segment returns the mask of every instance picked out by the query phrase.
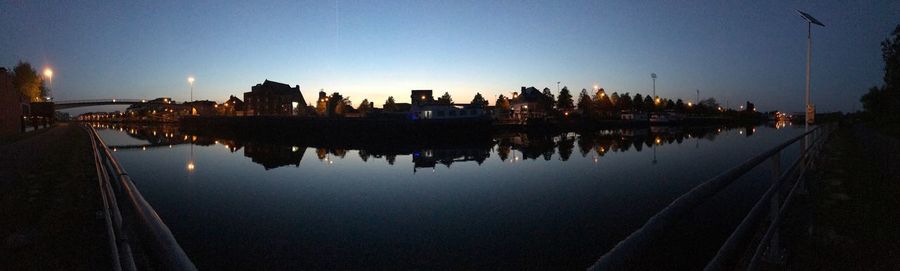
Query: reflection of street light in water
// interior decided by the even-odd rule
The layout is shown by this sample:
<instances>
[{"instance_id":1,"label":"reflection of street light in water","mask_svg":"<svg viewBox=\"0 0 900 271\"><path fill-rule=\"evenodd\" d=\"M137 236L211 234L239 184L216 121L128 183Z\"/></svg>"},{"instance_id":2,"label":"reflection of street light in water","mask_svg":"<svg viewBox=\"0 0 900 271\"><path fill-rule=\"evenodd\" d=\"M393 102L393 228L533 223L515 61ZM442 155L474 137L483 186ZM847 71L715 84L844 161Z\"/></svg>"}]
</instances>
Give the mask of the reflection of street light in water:
<instances>
[{"instance_id":1,"label":"reflection of street light in water","mask_svg":"<svg viewBox=\"0 0 900 271\"><path fill-rule=\"evenodd\" d=\"M187 165L187 169L189 173L192 173L195 169L194 159L193 150L193 142L191 142L190 145L190 158Z\"/></svg>"}]
</instances>

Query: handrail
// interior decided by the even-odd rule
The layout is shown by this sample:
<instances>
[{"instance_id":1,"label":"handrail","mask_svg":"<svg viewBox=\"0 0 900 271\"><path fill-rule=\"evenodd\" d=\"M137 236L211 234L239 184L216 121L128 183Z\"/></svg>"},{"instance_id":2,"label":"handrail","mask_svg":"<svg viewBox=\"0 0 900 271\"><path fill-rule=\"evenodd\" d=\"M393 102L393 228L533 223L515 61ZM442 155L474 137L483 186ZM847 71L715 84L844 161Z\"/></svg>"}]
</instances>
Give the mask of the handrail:
<instances>
[{"instance_id":1,"label":"handrail","mask_svg":"<svg viewBox=\"0 0 900 271\"><path fill-rule=\"evenodd\" d=\"M106 222L107 234L109 238L110 254L110 259L112 263L112 269L115 271L121 271L122 267L117 239L116 231L113 225L111 213L114 213L111 207L110 197L106 188L108 181L106 178L105 170L103 167L97 147L96 141L91 131L83 126L80 127L88 134L92 148L92 154L98 179L98 185L103 205L104 217L105 222Z\"/></svg>"},{"instance_id":2,"label":"handrail","mask_svg":"<svg viewBox=\"0 0 900 271\"><path fill-rule=\"evenodd\" d=\"M729 237L719 250L716 255L707 265L704 270L708 271L723 270L731 269L730 265L733 265L738 259L739 253L742 252L742 244L746 244L753 236L753 231L763 217L764 212L770 210L770 202L775 195L781 190L781 186L793 183L791 192L785 200L782 209L786 208L790 203L795 188L800 184L800 180L804 175L811 157L815 157L817 153L815 151L825 141L823 137L815 137L799 158L795 160L788 170L781 174L778 178L760 198ZM780 217L770 223L774 226L780 221ZM829 132L831 127L823 128L824 132ZM818 133L823 133L822 129L815 132ZM764 236L763 241L769 239Z\"/></svg>"},{"instance_id":3,"label":"handrail","mask_svg":"<svg viewBox=\"0 0 900 271\"><path fill-rule=\"evenodd\" d=\"M103 162L100 165L117 184L117 191L112 191L112 187L106 187L114 194L119 193L111 197L121 199L125 204L136 221L126 221L127 226L133 226L136 231L142 235L141 244L152 253L153 258L163 270L198 270L177 242L171 232L153 208L143 197L126 172L112 154L106 144L93 128L87 127L94 142L95 150ZM101 166L106 163L108 168Z\"/></svg>"},{"instance_id":4,"label":"handrail","mask_svg":"<svg viewBox=\"0 0 900 271\"><path fill-rule=\"evenodd\" d=\"M624 270L639 260L640 252L645 251L652 246L653 242L663 235L685 215L742 176L770 157L779 153L786 147L823 128L819 126L758 155L731 169L702 183L676 199L666 207L647 221L642 227L631 234L596 261L588 270Z\"/></svg>"}]
</instances>

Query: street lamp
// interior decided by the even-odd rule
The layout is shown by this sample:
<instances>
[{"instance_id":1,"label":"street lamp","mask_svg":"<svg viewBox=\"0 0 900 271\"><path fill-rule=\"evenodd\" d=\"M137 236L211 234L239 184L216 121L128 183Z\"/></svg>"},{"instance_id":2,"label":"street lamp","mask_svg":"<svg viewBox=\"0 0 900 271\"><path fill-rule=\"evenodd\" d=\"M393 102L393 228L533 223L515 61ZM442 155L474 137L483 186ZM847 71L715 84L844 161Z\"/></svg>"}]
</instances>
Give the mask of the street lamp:
<instances>
[{"instance_id":1,"label":"street lamp","mask_svg":"<svg viewBox=\"0 0 900 271\"><path fill-rule=\"evenodd\" d=\"M193 83L195 80L196 79L192 76L191 76L187 79L190 85L190 102L193 102ZM193 107L193 103L192 106L190 114L193 115L194 115L196 110Z\"/></svg>"},{"instance_id":2,"label":"street lamp","mask_svg":"<svg viewBox=\"0 0 900 271\"><path fill-rule=\"evenodd\" d=\"M805 94L806 112L805 130L808 131L809 125L812 119L810 115L811 113L814 114L812 107L810 103L810 74L811 52L811 25L814 24L824 27L822 23L810 15L804 12L797 10L797 11L803 19L807 21L808 25L808 43L807 52L806 75L806 92Z\"/></svg>"},{"instance_id":3,"label":"street lamp","mask_svg":"<svg viewBox=\"0 0 900 271\"><path fill-rule=\"evenodd\" d=\"M193 101L193 84L195 80L196 79L192 76L191 76L186 79L188 80L190 87L190 101Z\"/></svg>"},{"instance_id":4,"label":"street lamp","mask_svg":"<svg viewBox=\"0 0 900 271\"><path fill-rule=\"evenodd\" d=\"M43 72L48 81L48 90L46 94L45 92L46 96L45 98L48 102L50 99L50 91L49 89L52 89L52 84L53 70L49 68L45 68L44 72Z\"/></svg>"}]
</instances>

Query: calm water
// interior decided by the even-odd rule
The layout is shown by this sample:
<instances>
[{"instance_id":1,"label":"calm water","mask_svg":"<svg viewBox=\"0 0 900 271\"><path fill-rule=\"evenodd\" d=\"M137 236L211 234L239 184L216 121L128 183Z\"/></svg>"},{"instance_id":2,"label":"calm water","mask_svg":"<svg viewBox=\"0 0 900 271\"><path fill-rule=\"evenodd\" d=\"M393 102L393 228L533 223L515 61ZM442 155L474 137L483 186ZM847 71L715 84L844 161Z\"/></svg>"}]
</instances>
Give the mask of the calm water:
<instances>
[{"instance_id":1,"label":"calm water","mask_svg":"<svg viewBox=\"0 0 900 271\"><path fill-rule=\"evenodd\" d=\"M371 150L349 149L293 143L271 143L181 134L176 127L104 127L99 132L138 186L200 269L584 269L672 200L703 181L799 133L803 129L765 127L711 127L610 130L587 134L497 134L492 141L466 144ZM673 250L690 251L685 263L714 254L716 246L769 183L770 174L767 162L704 207L704 219L695 220L679 241L665 244ZM796 157L795 147L783 154L784 161Z\"/></svg>"}]
</instances>

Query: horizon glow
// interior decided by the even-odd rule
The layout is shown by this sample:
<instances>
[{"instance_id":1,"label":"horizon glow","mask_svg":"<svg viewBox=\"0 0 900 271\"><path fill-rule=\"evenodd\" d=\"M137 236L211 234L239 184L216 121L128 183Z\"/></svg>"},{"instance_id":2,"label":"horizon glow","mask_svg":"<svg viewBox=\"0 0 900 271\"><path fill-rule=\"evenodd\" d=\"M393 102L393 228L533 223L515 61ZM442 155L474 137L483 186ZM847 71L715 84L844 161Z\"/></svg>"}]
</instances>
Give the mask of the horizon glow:
<instances>
[{"instance_id":1,"label":"horizon glow","mask_svg":"<svg viewBox=\"0 0 900 271\"><path fill-rule=\"evenodd\" d=\"M194 75L194 99L224 102L231 94L240 97L254 85L269 80L300 86L307 102L314 101L318 91L339 92L356 105L366 98L380 107L388 96L407 103L411 89L433 89L436 96L448 91L456 102L468 103L478 91L493 104L499 94L508 95L522 86L547 87L557 94L557 82L569 88L575 98L582 88L592 92L594 84L610 92L651 94L651 73L657 73L657 95L696 103L697 88L702 99L712 97L731 108L750 100L762 110L802 111L806 54L806 23L794 11L799 8L822 20L828 27L813 29L812 100L819 112L859 110L859 98L870 86L881 85L882 67L879 44L900 21L900 3L888 1L853 3L830 1L810 3L771 1L747 3L688 3L612 1L531 2L509 1L474 2L440 1L396 1L371 3L339 1L204 4L169 1L146 3L83 3L27 1L0 3L2 30L0 66L12 68L19 60L31 62L36 67L53 67L54 100L115 98L124 99L150 99L163 96L186 101L191 86L183 79Z\"/></svg>"}]
</instances>

